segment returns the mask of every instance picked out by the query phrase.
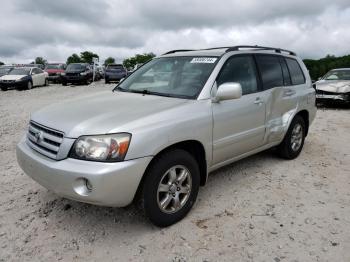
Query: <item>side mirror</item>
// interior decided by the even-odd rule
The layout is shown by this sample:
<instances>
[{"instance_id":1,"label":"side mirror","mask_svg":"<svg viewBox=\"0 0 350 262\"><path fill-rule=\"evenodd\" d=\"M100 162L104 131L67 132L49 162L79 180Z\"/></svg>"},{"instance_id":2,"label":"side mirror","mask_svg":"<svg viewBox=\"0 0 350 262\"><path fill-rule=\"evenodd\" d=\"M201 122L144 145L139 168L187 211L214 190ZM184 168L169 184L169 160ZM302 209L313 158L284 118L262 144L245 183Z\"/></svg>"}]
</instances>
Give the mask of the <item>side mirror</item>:
<instances>
[{"instance_id":1,"label":"side mirror","mask_svg":"<svg viewBox=\"0 0 350 262\"><path fill-rule=\"evenodd\" d=\"M222 84L218 87L214 102L217 102L225 100L237 99L241 97L242 95L242 88L240 83L229 82L227 83Z\"/></svg>"}]
</instances>

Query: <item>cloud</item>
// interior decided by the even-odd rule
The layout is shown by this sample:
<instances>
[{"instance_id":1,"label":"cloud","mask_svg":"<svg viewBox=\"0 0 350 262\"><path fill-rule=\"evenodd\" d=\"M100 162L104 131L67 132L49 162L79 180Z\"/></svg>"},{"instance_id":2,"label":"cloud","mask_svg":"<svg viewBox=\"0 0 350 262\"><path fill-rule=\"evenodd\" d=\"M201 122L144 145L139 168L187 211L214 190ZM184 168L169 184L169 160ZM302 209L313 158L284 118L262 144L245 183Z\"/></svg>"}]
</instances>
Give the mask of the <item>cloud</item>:
<instances>
[{"instance_id":1,"label":"cloud","mask_svg":"<svg viewBox=\"0 0 350 262\"><path fill-rule=\"evenodd\" d=\"M11 62L28 62L41 55L50 61L65 61L70 54L88 50L98 53L102 59L111 56L121 60L136 53L153 52L160 54L170 49L197 48L243 44L256 44L274 46L294 50L303 57L317 58L329 54L342 55L350 53L350 32L348 28L350 21L350 1L336 0L330 2L325 0L313 1L296 0L292 1L265 0L267 1L249 0L244 1L230 0L215 1L209 0L191 0L163 1L159 0L137 1L116 0L112 1L102 0L49 1L43 0L13 0L3 2L0 12L0 30L1 34L0 49L0 61Z\"/></svg>"}]
</instances>

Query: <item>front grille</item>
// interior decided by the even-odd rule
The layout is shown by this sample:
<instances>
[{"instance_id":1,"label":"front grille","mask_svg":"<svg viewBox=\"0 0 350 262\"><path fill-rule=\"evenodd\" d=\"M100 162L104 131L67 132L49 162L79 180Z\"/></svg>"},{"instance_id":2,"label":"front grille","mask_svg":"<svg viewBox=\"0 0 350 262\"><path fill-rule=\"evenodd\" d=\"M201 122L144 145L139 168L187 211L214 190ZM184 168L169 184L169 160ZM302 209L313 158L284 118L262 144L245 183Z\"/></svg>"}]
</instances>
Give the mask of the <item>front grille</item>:
<instances>
[{"instance_id":1,"label":"front grille","mask_svg":"<svg viewBox=\"0 0 350 262\"><path fill-rule=\"evenodd\" d=\"M49 73L49 76L56 76L58 74L56 73Z\"/></svg>"},{"instance_id":2,"label":"front grille","mask_svg":"<svg viewBox=\"0 0 350 262\"><path fill-rule=\"evenodd\" d=\"M3 80L4 83L14 83L16 81L14 80Z\"/></svg>"},{"instance_id":3,"label":"front grille","mask_svg":"<svg viewBox=\"0 0 350 262\"><path fill-rule=\"evenodd\" d=\"M30 147L40 153L48 157L53 159L57 159L57 155L60 148L60 146L63 141L64 134L62 132L49 128L43 126L32 121L30 121L29 127L27 135L27 140Z\"/></svg>"},{"instance_id":4,"label":"front grille","mask_svg":"<svg viewBox=\"0 0 350 262\"><path fill-rule=\"evenodd\" d=\"M80 73L66 73L66 76L80 76Z\"/></svg>"}]
</instances>

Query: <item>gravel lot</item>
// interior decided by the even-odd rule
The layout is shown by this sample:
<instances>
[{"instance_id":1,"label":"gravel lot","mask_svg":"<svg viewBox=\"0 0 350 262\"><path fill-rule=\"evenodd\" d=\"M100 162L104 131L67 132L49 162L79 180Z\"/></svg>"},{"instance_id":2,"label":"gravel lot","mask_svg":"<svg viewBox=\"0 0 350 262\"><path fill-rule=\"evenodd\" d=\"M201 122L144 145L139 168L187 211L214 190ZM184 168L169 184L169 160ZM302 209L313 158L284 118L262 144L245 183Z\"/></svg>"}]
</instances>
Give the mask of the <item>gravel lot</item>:
<instances>
[{"instance_id":1,"label":"gravel lot","mask_svg":"<svg viewBox=\"0 0 350 262\"><path fill-rule=\"evenodd\" d=\"M293 161L281 160L271 151L261 153L221 169L210 176L206 187L201 188L198 200L190 214L180 223L165 229L156 228L134 207L118 209L93 206L64 199L48 191L23 174L16 161L15 146L26 130L30 113L46 105L74 97L112 89L113 85L105 85L101 82L87 86L68 86L52 85L27 91L12 90L0 93L0 167L0 261L112 261L303 261L350 261L350 109L323 108L318 111L317 118L312 126L303 151L299 158Z\"/></svg>"}]
</instances>

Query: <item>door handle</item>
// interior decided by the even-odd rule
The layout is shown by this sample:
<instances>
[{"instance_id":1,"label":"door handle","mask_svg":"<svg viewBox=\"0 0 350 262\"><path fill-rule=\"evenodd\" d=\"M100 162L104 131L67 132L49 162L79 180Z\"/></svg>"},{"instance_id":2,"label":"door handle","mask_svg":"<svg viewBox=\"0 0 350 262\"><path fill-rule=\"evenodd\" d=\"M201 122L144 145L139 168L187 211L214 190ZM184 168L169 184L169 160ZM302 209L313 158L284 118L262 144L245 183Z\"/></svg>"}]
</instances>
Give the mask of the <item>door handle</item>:
<instances>
[{"instance_id":1,"label":"door handle","mask_svg":"<svg viewBox=\"0 0 350 262\"><path fill-rule=\"evenodd\" d=\"M292 90L286 90L285 92L284 90L283 96L288 97L288 96L292 96L292 95L296 94L296 91Z\"/></svg>"},{"instance_id":2,"label":"door handle","mask_svg":"<svg viewBox=\"0 0 350 262\"><path fill-rule=\"evenodd\" d=\"M263 100L259 97L258 96L254 102L254 104L260 105L263 104Z\"/></svg>"}]
</instances>

